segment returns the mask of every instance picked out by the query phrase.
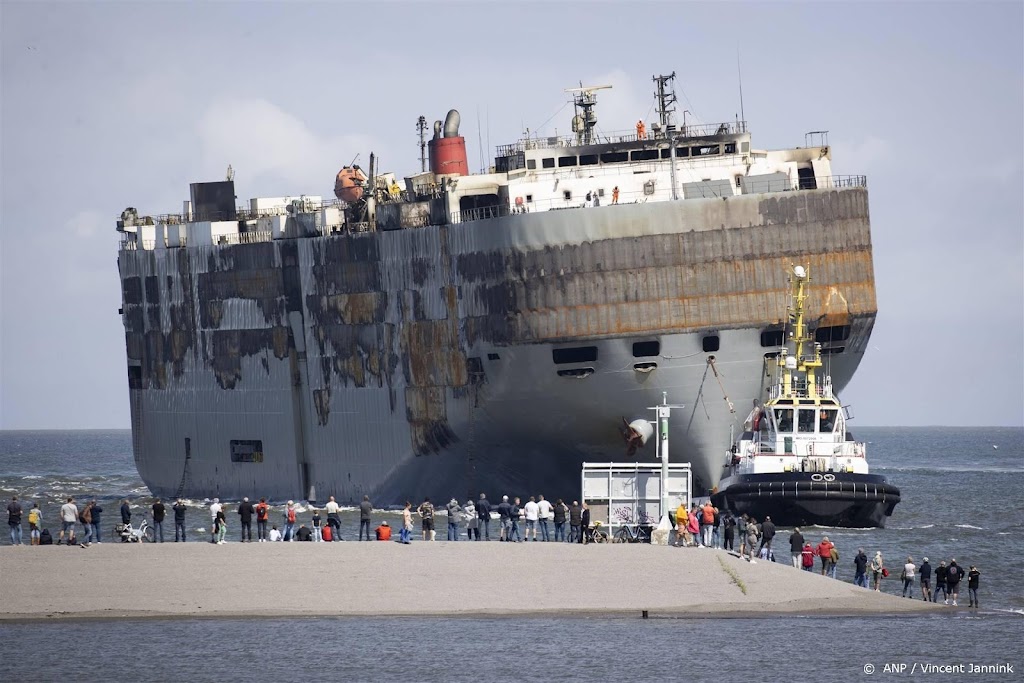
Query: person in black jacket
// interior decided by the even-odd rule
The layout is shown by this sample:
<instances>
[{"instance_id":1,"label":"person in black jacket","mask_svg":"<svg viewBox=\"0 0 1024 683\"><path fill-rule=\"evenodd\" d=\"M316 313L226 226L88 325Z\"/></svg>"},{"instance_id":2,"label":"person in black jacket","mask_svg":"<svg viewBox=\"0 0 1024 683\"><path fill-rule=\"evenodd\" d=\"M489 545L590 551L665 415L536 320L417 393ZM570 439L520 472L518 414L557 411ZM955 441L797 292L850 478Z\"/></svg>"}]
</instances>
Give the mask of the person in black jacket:
<instances>
[{"instance_id":1,"label":"person in black jacket","mask_svg":"<svg viewBox=\"0 0 1024 683\"><path fill-rule=\"evenodd\" d=\"M731 551L734 550L734 532L737 522L731 513L726 511L723 517L722 524L724 528L724 541L723 545L724 549Z\"/></svg>"},{"instance_id":2,"label":"person in black jacket","mask_svg":"<svg viewBox=\"0 0 1024 683\"><path fill-rule=\"evenodd\" d=\"M801 568L802 554L803 546L805 542L798 526L796 527L789 538L789 540L791 547L791 554L792 564L794 568Z\"/></svg>"},{"instance_id":3,"label":"person in black jacket","mask_svg":"<svg viewBox=\"0 0 1024 683\"><path fill-rule=\"evenodd\" d=\"M582 543L582 510L578 501L574 501L569 511L570 531L568 542L573 543Z\"/></svg>"},{"instance_id":4,"label":"person in black jacket","mask_svg":"<svg viewBox=\"0 0 1024 683\"><path fill-rule=\"evenodd\" d=\"M940 561L940 565L935 570L935 578L936 584L932 598L932 602L937 602L938 594L940 590L942 591L945 603L948 604L948 596L946 583L948 570L944 561Z\"/></svg>"},{"instance_id":5,"label":"person in black jacket","mask_svg":"<svg viewBox=\"0 0 1024 683\"><path fill-rule=\"evenodd\" d=\"M179 542L179 531L180 533L180 542L186 542L185 524L185 516L187 507L180 498L178 499L173 507L175 528L175 542Z\"/></svg>"},{"instance_id":6,"label":"person in black jacket","mask_svg":"<svg viewBox=\"0 0 1024 683\"><path fill-rule=\"evenodd\" d=\"M959 583L964 575L963 571L957 564L955 559L952 559L948 568L946 579L946 590L947 594L951 594L953 600L952 605L957 607L957 603L959 588Z\"/></svg>"},{"instance_id":7,"label":"person in black jacket","mask_svg":"<svg viewBox=\"0 0 1024 683\"><path fill-rule=\"evenodd\" d=\"M582 504L581 515L580 535L579 543L584 543L584 539L586 532L590 526L590 519L591 517L589 508L585 502Z\"/></svg>"},{"instance_id":8,"label":"person in black jacket","mask_svg":"<svg viewBox=\"0 0 1024 683\"><path fill-rule=\"evenodd\" d=\"M128 501L124 498L120 507L120 513L122 521L122 524L126 525L130 524L131 517L131 513L130 508Z\"/></svg>"},{"instance_id":9,"label":"person in black jacket","mask_svg":"<svg viewBox=\"0 0 1024 683\"><path fill-rule=\"evenodd\" d=\"M769 557L771 556L772 540L776 532L776 528L774 524L771 520L770 516L766 516L765 520L761 526L761 541L759 549L767 547Z\"/></svg>"},{"instance_id":10,"label":"person in black jacket","mask_svg":"<svg viewBox=\"0 0 1024 683\"><path fill-rule=\"evenodd\" d=\"M152 506L152 510L154 523L154 540L161 543L164 542L163 529L163 522L165 517L166 511L165 507L161 500L158 498Z\"/></svg>"},{"instance_id":11,"label":"person in black jacket","mask_svg":"<svg viewBox=\"0 0 1024 683\"><path fill-rule=\"evenodd\" d=\"M501 531L499 541L507 541L510 539L511 527L510 523L511 515L511 506L508 501L508 495L502 496L502 501L496 508L500 518Z\"/></svg>"},{"instance_id":12,"label":"person in black jacket","mask_svg":"<svg viewBox=\"0 0 1024 683\"><path fill-rule=\"evenodd\" d=\"M484 540L489 541L489 526L491 519L491 505L487 499L485 494L481 493L478 501L475 507L480 523L484 533ZM477 539L479 541L479 530Z\"/></svg>"},{"instance_id":13,"label":"person in black jacket","mask_svg":"<svg viewBox=\"0 0 1024 683\"><path fill-rule=\"evenodd\" d=\"M931 601L931 584L932 568L927 557L924 557L921 567L919 569L922 596L924 601Z\"/></svg>"},{"instance_id":14,"label":"person in black jacket","mask_svg":"<svg viewBox=\"0 0 1024 683\"><path fill-rule=\"evenodd\" d=\"M980 582L980 572L974 565L970 565L970 570L967 575L968 579L968 583L970 603L970 607L976 608L980 607L977 592Z\"/></svg>"},{"instance_id":15,"label":"person in black jacket","mask_svg":"<svg viewBox=\"0 0 1024 683\"><path fill-rule=\"evenodd\" d=\"M555 532L554 539L557 543L560 539L563 543L566 539L565 534L566 515L567 509L562 499L558 498L553 509Z\"/></svg>"},{"instance_id":16,"label":"person in black jacket","mask_svg":"<svg viewBox=\"0 0 1024 683\"><path fill-rule=\"evenodd\" d=\"M247 497L244 497L242 502L239 506L237 512L240 516L241 538L241 542L251 542L252 528L252 518L255 513L255 509Z\"/></svg>"},{"instance_id":17,"label":"person in black jacket","mask_svg":"<svg viewBox=\"0 0 1024 683\"><path fill-rule=\"evenodd\" d=\"M869 587L866 574L868 562L868 558L864 552L863 548L859 548L856 557L854 558L855 570L855 576L854 581L855 585L865 588Z\"/></svg>"},{"instance_id":18,"label":"person in black jacket","mask_svg":"<svg viewBox=\"0 0 1024 683\"><path fill-rule=\"evenodd\" d=\"M91 503L91 522L93 529L93 537L96 543L101 543L100 533L101 525L101 513L103 512L103 508L99 506L97 502L94 499Z\"/></svg>"},{"instance_id":19,"label":"person in black jacket","mask_svg":"<svg viewBox=\"0 0 1024 683\"><path fill-rule=\"evenodd\" d=\"M363 541L363 533L365 528L365 541L375 540L371 538L371 521L372 505L369 499L368 495L364 495L360 507L360 515L359 540Z\"/></svg>"}]
</instances>

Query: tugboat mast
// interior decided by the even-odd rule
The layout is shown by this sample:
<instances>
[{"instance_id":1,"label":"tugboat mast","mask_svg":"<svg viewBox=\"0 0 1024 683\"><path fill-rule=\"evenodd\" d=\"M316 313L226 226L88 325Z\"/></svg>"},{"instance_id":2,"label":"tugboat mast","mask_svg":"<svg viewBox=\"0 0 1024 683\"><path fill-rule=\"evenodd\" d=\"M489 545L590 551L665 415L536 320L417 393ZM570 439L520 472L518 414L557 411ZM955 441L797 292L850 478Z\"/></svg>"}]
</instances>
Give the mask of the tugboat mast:
<instances>
[{"instance_id":1,"label":"tugboat mast","mask_svg":"<svg viewBox=\"0 0 1024 683\"><path fill-rule=\"evenodd\" d=\"M778 362L783 371L783 395L788 398L794 398L793 371L804 374L806 378L806 397L814 398L817 403L820 399L816 386L816 369L822 366L820 344L814 343L814 358L804 358L804 345L812 342L804 321L807 286L810 282L809 267L797 265L792 269L790 277L793 305L790 316L793 321L793 341L795 345L795 356L791 357L780 355Z\"/></svg>"}]
</instances>

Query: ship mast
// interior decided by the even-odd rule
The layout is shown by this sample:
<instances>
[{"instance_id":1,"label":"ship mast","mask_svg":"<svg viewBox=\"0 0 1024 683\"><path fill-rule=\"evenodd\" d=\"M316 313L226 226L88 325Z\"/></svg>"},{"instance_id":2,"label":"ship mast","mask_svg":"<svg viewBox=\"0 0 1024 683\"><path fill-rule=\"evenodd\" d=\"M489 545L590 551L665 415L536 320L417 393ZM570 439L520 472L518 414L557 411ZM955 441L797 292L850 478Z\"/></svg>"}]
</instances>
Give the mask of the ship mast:
<instances>
[{"instance_id":1,"label":"ship mast","mask_svg":"<svg viewBox=\"0 0 1024 683\"><path fill-rule=\"evenodd\" d=\"M804 346L812 341L805 323L805 303L807 296L807 287L810 282L809 267L799 266L794 266L790 274L791 296L792 302L790 316L793 322L793 340L795 347L795 354L792 361L780 356L779 363L784 369L783 380L783 395L793 398L793 371L806 376L806 396L817 399L816 376L816 369L822 367L820 345L815 342L813 358L806 358L804 354Z\"/></svg>"},{"instance_id":2,"label":"ship mast","mask_svg":"<svg viewBox=\"0 0 1024 683\"><path fill-rule=\"evenodd\" d=\"M674 71L669 75L662 75L651 77L656 85L655 97L657 102L657 109L660 125L665 134L670 137L670 132L674 130L674 126L672 122L672 117L675 112L675 104L677 100L674 88L671 84L674 80L676 76Z\"/></svg>"},{"instance_id":3,"label":"ship mast","mask_svg":"<svg viewBox=\"0 0 1024 683\"><path fill-rule=\"evenodd\" d=\"M580 87L566 89L565 92L573 94L573 102L576 112L572 121L572 129L575 134L579 145L593 144L594 140L593 130L596 126L597 120L594 110L596 106L597 97L595 91L603 89L610 89L613 85L585 86L581 83Z\"/></svg>"}]
</instances>

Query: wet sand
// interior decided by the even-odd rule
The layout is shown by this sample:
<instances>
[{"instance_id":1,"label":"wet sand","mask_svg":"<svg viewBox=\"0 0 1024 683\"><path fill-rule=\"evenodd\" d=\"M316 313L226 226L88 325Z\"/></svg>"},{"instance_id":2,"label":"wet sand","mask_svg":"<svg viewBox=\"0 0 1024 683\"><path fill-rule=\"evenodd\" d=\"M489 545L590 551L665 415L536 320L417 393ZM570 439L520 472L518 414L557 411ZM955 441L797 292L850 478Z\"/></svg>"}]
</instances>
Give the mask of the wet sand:
<instances>
[{"instance_id":1,"label":"wet sand","mask_svg":"<svg viewBox=\"0 0 1024 683\"><path fill-rule=\"evenodd\" d=\"M558 543L415 542L407 546L393 542L338 543L102 544L83 549L76 547L0 547L0 621L41 619L355 616L590 615L603 614L708 617L798 615L847 615L932 613L944 607L879 593L783 565L760 561L754 565L722 551L642 545L570 545ZM842 558L844 573L852 571L852 558Z\"/></svg>"}]
</instances>

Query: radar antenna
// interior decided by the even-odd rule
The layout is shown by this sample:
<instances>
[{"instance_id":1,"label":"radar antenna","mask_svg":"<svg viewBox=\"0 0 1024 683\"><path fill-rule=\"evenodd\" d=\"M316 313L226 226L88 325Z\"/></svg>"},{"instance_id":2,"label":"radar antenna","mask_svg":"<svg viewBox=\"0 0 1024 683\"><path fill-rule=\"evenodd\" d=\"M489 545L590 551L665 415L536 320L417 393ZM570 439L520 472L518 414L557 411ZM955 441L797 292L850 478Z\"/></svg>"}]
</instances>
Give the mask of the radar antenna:
<instances>
[{"instance_id":1,"label":"radar antenna","mask_svg":"<svg viewBox=\"0 0 1024 683\"><path fill-rule=\"evenodd\" d=\"M418 117L417 124L417 128L419 140L421 167L421 172L426 172L426 145L425 138L427 127L427 123L425 117L422 115Z\"/></svg>"},{"instance_id":2,"label":"radar antenna","mask_svg":"<svg viewBox=\"0 0 1024 683\"><path fill-rule=\"evenodd\" d=\"M596 126L597 120L594 110L596 106L597 98L595 91L603 89L611 89L613 85L583 86L581 81L580 87L566 89L565 92L573 94L573 101L575 112L572 122L572 129L576 136L577 144L592 144L594 140L593 130Z\"/></svg>"}]
</instances>

